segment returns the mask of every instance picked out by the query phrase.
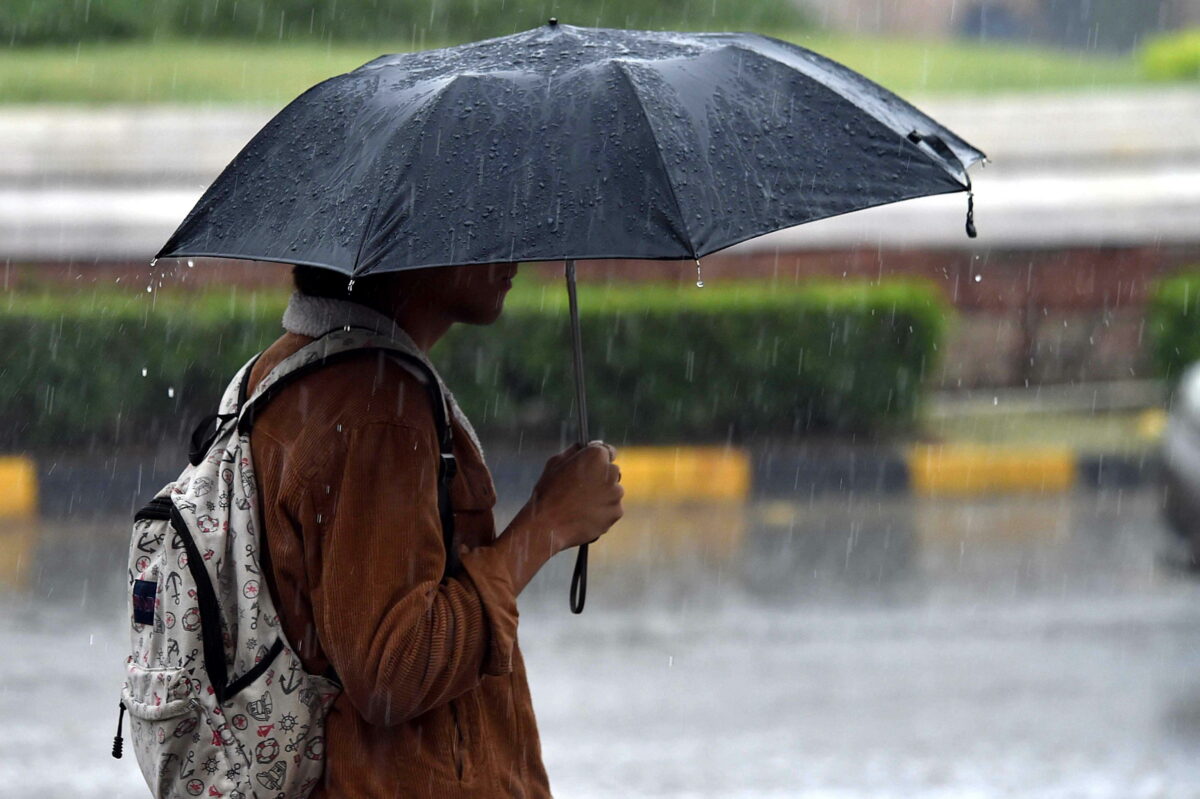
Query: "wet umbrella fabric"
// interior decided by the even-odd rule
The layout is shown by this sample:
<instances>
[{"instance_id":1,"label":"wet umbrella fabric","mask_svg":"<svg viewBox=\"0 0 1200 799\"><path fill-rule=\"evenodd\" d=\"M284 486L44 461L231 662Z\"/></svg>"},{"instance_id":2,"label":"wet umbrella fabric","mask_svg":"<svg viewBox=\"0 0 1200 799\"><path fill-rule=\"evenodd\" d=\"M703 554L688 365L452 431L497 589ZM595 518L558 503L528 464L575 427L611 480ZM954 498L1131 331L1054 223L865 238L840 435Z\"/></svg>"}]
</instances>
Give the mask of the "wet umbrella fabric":
<instances>
[{"instance_id":1,"label":"wet umbrella fabric","mask_svg":"<svg viewBox=\"0 0 1200 799\"><path fill-rule=\"evenodd\" d=\"M324 266L349 275L453 264L604 258L692 259L776 229L902 199L967 190L966 168L984 155L905 102L845 67L794 45L754 34L688 34L592 29L550 23L532 31L450 49L386 56L309 89L268 123L215 181L158 256L221 256Z\"/></svg>"},{"instance_id":2,"label":"wet umbrella fabric","mask_svg":"<svg viewBox=\"0 0 1200 799\"><path fill-rule=\"evenodd\" d=\"M575 259L695 259L763 233L872 206L971 189L967 169L984 154L896 96L854 72L803 48L756 34L691 34L579 28L551 22L529 32L441 50L386 56L317 85L288 105L260 131L212 184L157 257L210 256L315 265L353 277L424 267L564 259L567 266L581 442L589 440L574 277ZM581 612L585 598L587 546L581 547L571 588L571 609ZM966 231L974 236L970 209Z\"/></svg>"}]
</instances>

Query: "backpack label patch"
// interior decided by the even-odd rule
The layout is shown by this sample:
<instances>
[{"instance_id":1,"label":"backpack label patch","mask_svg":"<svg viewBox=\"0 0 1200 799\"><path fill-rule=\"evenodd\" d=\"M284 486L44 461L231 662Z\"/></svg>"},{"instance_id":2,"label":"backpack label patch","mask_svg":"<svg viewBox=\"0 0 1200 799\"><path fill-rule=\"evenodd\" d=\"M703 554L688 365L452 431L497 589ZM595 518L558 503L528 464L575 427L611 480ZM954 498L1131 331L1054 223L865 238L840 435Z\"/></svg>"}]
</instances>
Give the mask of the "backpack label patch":
<instances>
[{"instance_id":1,"label":"backpack label patch","mask_svg":"<svg viewBox=\"0 0 1200 799\"><path fill-rule=\"evenodd\" d=\"M154 625L154 610L157 591L157 582L137 579L133 585L132 605L133 609L133 620L135 624Z\"/></svg>"}]
</instances>

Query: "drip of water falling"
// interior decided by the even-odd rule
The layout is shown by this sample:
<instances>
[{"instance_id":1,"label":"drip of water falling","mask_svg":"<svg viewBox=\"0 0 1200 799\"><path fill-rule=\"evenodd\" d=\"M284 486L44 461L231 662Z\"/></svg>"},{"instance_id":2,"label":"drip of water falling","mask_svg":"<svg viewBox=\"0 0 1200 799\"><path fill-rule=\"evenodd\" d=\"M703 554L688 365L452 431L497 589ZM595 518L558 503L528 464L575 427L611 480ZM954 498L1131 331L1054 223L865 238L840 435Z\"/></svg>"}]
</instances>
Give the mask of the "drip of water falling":
<instances>
[{"instance_id":1,"label":"drip of water falling","mask_svg":"<svg viewBox=\"0 0 1200 799\"><path fill-rule=\"evenodd\" d=\"M194 260L189 258L186 263L187 267L189 268L193 268L194 266Z\"/></svg>"},{"instance_id":2,"label":"drip of water falling","mask_svg":"<svg viewBox=\"0 0 1200 799\"><path fill-rule=\"evenodd\" d=\"M147 377L148 373L148 369L144 367L143 367L141 371L142 378L143 377Z\"/></svg>"},{"instance_id":3,"label":"drip of water falling","mask_svg":"<svg viewBox=\"0 0 1200 799\"><path fill-rule=\"evenodd\" d=\"M974 277L974 281L978 283L982 281L982 275L977 273Z\"/></svg>"},{"instance_id":4,"label":"drip of water falling","mask_svg":"<svg viewBox=\"0 0 1200 799\"><path fill-rule=\"evenodd\" d=\"M173 387L168 387L167 394L168 398L174 398L175 394L175 391Z\"/></svg>"},{"instance_id":5,"label":"drip of water falling","mask_svg":"<svg viewBox=\"0 0 1200 799\"><path fill-rule=\"evenodd\" d=\"M701 269L701 264L698 258L695 260L696 270L696 284L697 288L703 288L705 284L702 278Z\"/></svg>"},{"instance_id":6,"label":"drip of water falling","mask_svg":"<svg viewBox=\"0 0 1200 799\"><path fill-rule=\"evenodd\" d=\"M152 270L155 266L156 266L158 258L154 258L150 261L149 265Z\"/></svg>"},{"instance_id":7,"label":"drip of water falling","mask_svg":"<svg viewBox=\"0 0 1200 799\"><path fill-rule=\"evenodd\" d=\"M349 281L347 289L347 293L352 293L354 287L355 281L353 278Z\"/></svg>"}]
</instances>

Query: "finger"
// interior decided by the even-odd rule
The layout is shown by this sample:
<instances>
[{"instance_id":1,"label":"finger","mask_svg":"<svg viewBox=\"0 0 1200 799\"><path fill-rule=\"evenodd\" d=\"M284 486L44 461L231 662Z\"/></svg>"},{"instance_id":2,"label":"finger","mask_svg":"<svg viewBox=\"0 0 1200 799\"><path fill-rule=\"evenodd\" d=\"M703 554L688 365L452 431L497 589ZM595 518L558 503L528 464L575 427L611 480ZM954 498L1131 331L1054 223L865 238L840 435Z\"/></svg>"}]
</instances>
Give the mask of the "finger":
<instances>
[{"instance_id":1,"label":"finger","mask_svg":"<svg viewBox=\"0 0 1200 799\"><path fill-rule=\"evenodd\" d=\"M608 467L608 482L612 484L616 484L620 483L621 477L621 471L619 466L610 463Z\"/></svg>"},{"instance_id":2,"label":"finger","mask_svg":"<svg viewBox=\"0 0 1200 799\"><path fill-rule=\"evenodd\" d=\"M594 440L590 442L588 446L603 448L608 454L609 461L615 460L616 455L616 451L615 447L600 440Z\"/></svg>"},{"instance_id":3,"label":"finger","mask_svg":"<svg viewBox=\"0 0 1200 799\"><path fill-rule=\"evenodd\" d=\"M613 509L613 507L620 507L620 503L625 499L625 488L614 483L606 488L605 492L596 497L596 501L608 509Z\"/></svg>"},{"instance_id":4,"label":"finger","mask_svg":"<svg viewBox=\"0 0 1200 799\"><path fill-rule=\"evenodd\" d=\"M604 470L610 462L609 452L602 445L594 444L590 444L575 456L583 459L582 463L586 463L586 468L594 474L598 479L604 477Z\"/></svg>"}]
</instances>

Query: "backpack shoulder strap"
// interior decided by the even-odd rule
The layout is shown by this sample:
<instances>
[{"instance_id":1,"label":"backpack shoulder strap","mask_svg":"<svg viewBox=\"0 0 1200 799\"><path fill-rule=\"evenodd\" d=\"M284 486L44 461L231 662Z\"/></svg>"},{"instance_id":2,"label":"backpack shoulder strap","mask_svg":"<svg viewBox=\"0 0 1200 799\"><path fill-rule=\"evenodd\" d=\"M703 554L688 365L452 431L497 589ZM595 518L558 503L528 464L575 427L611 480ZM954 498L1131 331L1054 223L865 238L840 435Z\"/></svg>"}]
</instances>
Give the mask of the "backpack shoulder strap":
<instances>
[{"instance_id":1,"label":"backpack shoulder strap","mask_svg":"<svg viewBox=\"0 0 1200 799\"><path fill-rule=\"evenodd\" d=\"M189 444L189 461L192 466L198 466L225 429L226 425L238 417L238 409L243 404L247 391L250 376L254 366L263 353L260 352L249 360L235 375L226 389L219 404L217 412L203 418L193 431Z\"/></svg>"},{"instance_id":2,"label":"backpack shoulder strap","mask_svg":"<svg viewBox=\"0 0 1200 799\"><path fill-rule=\"evenodd\" d=\"M287 385L304 375L346 358L371 350L386 352L418 375L424 384L432 409L439 446L438 501L446 558L444 579L458 572L458 553L454 546L454 519L449 489L458 470L453 450L453 438L448 405L438 378L424 361L391 339L368 331L337 329L313 341L282 361L261 380L251 396L239 402L237 412L237 429L240 434L249 433L257 414ZM244 373L249 374L249 364Z\"/></svg>"}]
</instances>

